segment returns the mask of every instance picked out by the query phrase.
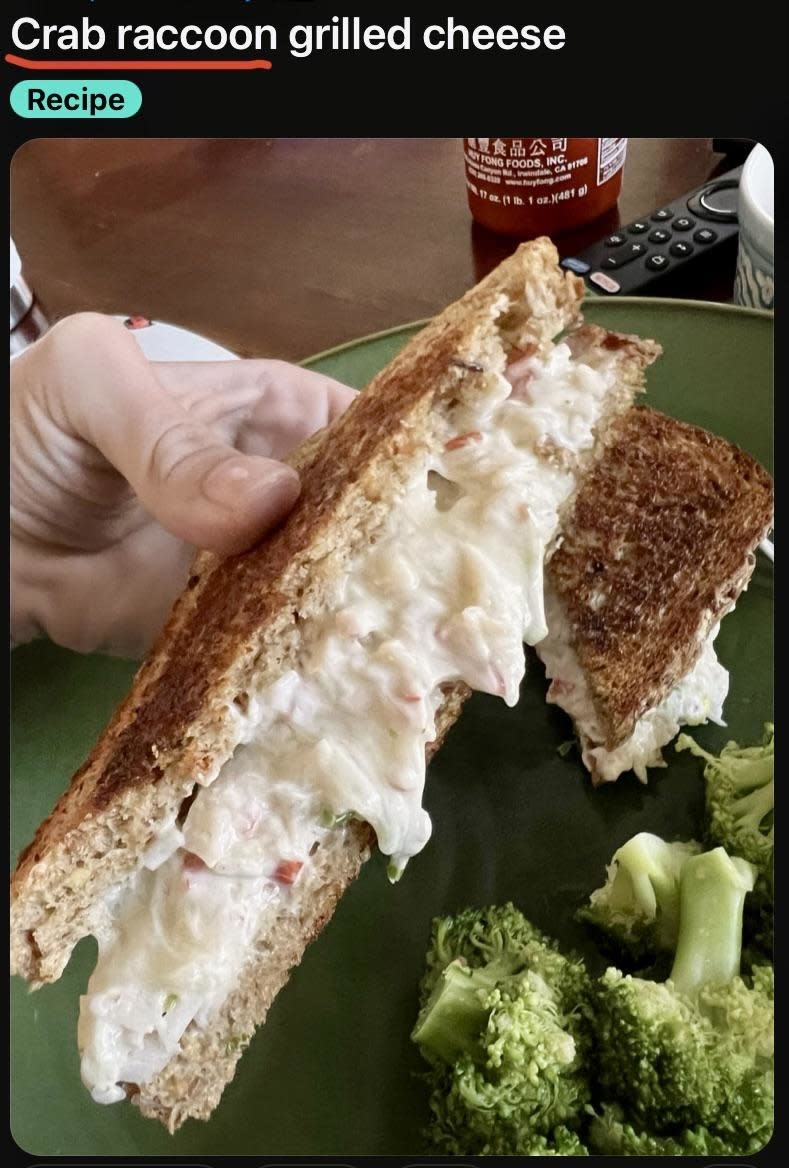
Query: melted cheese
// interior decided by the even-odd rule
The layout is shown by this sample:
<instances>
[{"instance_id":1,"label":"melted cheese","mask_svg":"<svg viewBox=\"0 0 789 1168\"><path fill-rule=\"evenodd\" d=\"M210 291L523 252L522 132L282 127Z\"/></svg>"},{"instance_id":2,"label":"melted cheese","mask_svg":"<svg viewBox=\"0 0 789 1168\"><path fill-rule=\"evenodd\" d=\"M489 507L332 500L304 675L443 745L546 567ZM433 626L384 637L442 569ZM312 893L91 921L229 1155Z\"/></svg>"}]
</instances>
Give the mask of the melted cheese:
<instances>
[{"instance_id":1,"label":"melted cheese","mask_svg":"<svg viewBox=\"0 0 789 1168\"><path fill-rule=\"evenodd\" d=\"M622 773L633 770L642 782L647 782L647 768L665 766L661 751L677 734L681 725L698 725L708 720L723 726L723 705L728 692L729 674L717 659L713 645L719 626L715 627L704 642L700 655L691 671L674 686L661 703L641 716L629 738L611 751L603 745L606 735L595 710L587 679L571 643L571 631L563 610L550 592L547 600L550 635L535 647L552 682L546 700L560 706L573 720L582 740L582 755L584 764L598 782L615 781Z\"/></svg>"},{"instance_id":2,"label":"melted cheese","mask_svg":"<svg viewBox=\"0 0 789 1168\"><path fill-rule=\"evenodd\" d=\"M523 647L546 637L542 570L546 548L557 532L559 508L574 489L576 457L592 446L596 423L615 375L610 356L598 369L579 363L561 343L546 358L522 357L497 383L488 401L460 408L424 460L375 545L355 562L332 609L307 627L300 662L267 690L250 695L249 707L237 716L243 741L212 784L199 790L180 829L170 827L163 842L149 849L148 865L115 909L115 927L100 942L100 957L82 1004L79 1030L83 1079L99 1102L123 1097L119 1083L146 1081L169 1061L189 1023L206 1024L235 984L267 911L286 908L290 884L310 879L313 849L348 813L371 824L395 874L426 845L432 826L422 805L426 744L433 740L443 684L460 681L516 705L524 669Z\"/></svg>"}]
</instances>

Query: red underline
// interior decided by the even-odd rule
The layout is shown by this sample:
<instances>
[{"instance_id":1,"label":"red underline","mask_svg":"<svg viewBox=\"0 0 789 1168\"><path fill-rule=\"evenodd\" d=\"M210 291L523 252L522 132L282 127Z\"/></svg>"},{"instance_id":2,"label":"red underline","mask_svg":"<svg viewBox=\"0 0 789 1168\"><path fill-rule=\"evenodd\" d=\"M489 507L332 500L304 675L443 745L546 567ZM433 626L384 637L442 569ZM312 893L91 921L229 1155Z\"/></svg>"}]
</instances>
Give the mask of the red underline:
<instances>
[{"instance_id":1,"label":"red underline","mask_svg":"<svg viewBox=\"0 0 789 1168\"><path fill-rule=\"evenodd\" d=\"M35 60L7 53L4 60L8 63L24 69L39 71L47 70L56 71L115 71L120 72L147 70L268 70L272 68L272 61L265 59L218 60L153 60L149 61L136 59L132 60Z\"/></svg>"}]
</instances>

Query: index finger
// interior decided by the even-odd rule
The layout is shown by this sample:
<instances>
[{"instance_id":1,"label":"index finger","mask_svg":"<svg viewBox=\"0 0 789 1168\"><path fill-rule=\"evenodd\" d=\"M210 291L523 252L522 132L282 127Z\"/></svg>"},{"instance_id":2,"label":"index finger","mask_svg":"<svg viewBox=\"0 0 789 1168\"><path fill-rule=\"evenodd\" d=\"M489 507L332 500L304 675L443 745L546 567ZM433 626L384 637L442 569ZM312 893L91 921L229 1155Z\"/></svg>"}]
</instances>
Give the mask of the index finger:
<instances>
[{"instance_id":1,"label":"index finger","mask_svg":"<svg viewBox=\"0 0 789 1168\"><path fill-rule=\"evenodd\" d=\"M356 391L325 375L279 360L240 360L236 362L199 363L158 363L154 365L155 374L165 389L204 424L221 427L228 440L247 452L282 459L303 441L335 420L356 396Z\"/></svg>"},{"instance_id":2,"label":"index finger","mask_svg":"<svg viewBox=\"0 0 789 1168\"><path fill-rule=\"evenodd\" d=\"M167 391L178 397L183 407L210 410L212 402L217 402L225 396L248 401L252 394L268 393L277 384L297 396L325 402L326 421L331 421L342 412L356 396L357 391L333 378L313 370L275 359L240 359L236 361L210 362L151 362L157 378ZM206 416L203 421L213 420Z\"/></svg>"}]
</instances>

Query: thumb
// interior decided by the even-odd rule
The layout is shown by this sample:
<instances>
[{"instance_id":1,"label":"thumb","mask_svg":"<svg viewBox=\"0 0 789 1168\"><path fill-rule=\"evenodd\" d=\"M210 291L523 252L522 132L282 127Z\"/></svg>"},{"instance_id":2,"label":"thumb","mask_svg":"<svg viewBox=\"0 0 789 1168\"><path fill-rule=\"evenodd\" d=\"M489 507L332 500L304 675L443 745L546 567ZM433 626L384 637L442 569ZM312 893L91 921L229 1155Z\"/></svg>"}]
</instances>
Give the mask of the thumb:
<instances>
[{"instance_id":1,"label":"thumb","mask_svg":"<svg viewBox=\"0 0 789 1168\"><path fill-rule=\"evenodd\" d=\"M224 555L244 550L285 517L295 502L301 488L295 470L270 458L242 454L224 443L216 432L196 421L159 383L148 361L123 325L113 319L90 313L66 319L48 335L56 347L57 386L66 417L78 434L92 443L129 482L145 508L171 533L189 543Z\"/></svg>"}]
</instances>

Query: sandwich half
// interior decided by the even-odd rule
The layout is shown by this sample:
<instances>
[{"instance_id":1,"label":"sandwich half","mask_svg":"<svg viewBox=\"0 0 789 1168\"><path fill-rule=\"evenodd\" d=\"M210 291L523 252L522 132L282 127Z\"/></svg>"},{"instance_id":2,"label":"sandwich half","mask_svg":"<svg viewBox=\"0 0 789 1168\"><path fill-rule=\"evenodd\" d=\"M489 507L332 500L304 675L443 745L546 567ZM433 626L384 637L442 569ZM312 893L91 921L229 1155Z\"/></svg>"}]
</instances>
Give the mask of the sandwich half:
<instances>
[{"instance_id":1,"label":"sandwich half","mask_svg":"<svg viewBox=\"0 0 789 1168\"><path fill-rule=\"evenodd\" d=\"M630 407L658 345L580 324L581 281L560 269L550 241L528 243L417 335L329 430L311 440L294 458L304 485L298 504L284 525L251 552L225 560L200 556L160 638L84 766L23 855L12 878L11 968L37 986L59 977L77 941L90 933L98 939L99 960L81 1002L79 1033L83 1080L98 1102L128 1098L174 1131L188 1118L210 1116L255 1028L377 841L395 878L429 839L431 824L422 804L426 759L442 740L471 688L516 702L524 668L523 642L534 645L547 635L543 588L544 561L582 478L594 464L616 419Z\"/></svg>"},{"instance_id":2,"label":"sandwich half","mask_svg":"<svg viewBox=\"0 0 789 1168\"><path fill-rule=\"evenodd\" d=\"M713 644L722 618L733 609L753 570L756 548L772 527L773 502L771 477L753 458L724 439L643 406L624 412L611 423L603 452L583 478L546 569L546 606L549 635L535 647L551 681L547 699L563 708L574 721L584 763L596 784L614 780L631 769L645 782L648 768L664 765L661 750L677 733L681 724L723 723L723 704L728 691L728 673L717 659Z\"/></svg>"}]
</instances>

